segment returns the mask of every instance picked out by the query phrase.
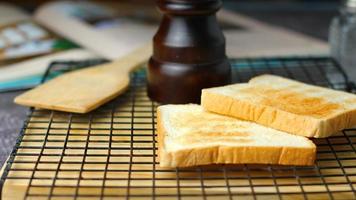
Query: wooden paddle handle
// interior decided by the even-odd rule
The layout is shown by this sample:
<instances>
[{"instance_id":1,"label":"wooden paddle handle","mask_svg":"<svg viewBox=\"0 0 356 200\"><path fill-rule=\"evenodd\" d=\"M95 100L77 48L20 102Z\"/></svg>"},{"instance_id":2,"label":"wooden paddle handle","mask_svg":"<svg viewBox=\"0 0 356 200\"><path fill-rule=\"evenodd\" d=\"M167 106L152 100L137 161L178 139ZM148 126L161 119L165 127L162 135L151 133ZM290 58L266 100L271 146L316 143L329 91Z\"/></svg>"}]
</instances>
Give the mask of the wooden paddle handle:
<instances>
[{"instance_id":1,"label":"wooden paddle handle","mask_svg":"<svg viewBox=\"0 0 356 200\"><path fill-rule=\"evenodd\" d=\"M126 72L128 73L132 71L136 68L147 62L152 54L152 44L150 43L142 47L135 50L127 55L112 62L104 65L103 67L108 68L105 70L121 73Z\"/></svg>"}]
</instances>

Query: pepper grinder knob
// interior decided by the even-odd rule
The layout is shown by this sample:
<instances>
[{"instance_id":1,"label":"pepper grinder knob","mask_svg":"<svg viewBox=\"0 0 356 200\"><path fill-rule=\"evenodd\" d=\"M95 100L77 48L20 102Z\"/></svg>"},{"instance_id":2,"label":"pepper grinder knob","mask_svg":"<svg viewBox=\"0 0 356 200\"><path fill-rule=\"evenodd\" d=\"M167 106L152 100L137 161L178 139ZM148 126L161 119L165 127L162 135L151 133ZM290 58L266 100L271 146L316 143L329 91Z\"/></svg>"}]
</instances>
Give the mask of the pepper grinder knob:
<instances>
[{"instance_id":1,"label":"pepper grinder knob","mask_svg":"<svg viewBox=\"0 0 356 200\"><path fill-rule=\"evenodd\" d=\"M154 47L152 56L149 62L148 69L148 96L153 100L163 103L200 103L201 89L224 85L230 83L231 79L231 68L226 56L225 43L225 39L217 21L216 14L222 4L221 0L158 0L158 6L164 15L159 28L153 40Z\"/></svg>"}]
</instances>

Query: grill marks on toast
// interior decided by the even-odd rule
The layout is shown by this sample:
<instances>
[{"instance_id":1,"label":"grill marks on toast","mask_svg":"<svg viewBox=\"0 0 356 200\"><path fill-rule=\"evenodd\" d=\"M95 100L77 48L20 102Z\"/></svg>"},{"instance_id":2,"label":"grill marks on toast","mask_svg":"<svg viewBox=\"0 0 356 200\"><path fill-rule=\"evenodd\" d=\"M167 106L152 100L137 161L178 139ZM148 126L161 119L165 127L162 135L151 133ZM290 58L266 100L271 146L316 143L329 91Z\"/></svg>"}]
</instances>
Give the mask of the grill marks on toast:
<instances>
[{"instance_id":1,"label":"grill marks on toast","mask_svg":"<svg viewBox=\"0 0 356 200\"><path fill-rule=\"evenodd\" d=\"M257 103L267 106L271 106L284 111L300 115L311 116L317 118L323 118L331 115L341 108L341 105L335 103L329 102L322 98L316 97L312 97L293 91L288 90L288 88L282 89L273 89L264 87L257 85L251 85L250 87L240 90L239 92L247 93L261 97L260 99L256 99Z\"/></svg>"}]
</instances>

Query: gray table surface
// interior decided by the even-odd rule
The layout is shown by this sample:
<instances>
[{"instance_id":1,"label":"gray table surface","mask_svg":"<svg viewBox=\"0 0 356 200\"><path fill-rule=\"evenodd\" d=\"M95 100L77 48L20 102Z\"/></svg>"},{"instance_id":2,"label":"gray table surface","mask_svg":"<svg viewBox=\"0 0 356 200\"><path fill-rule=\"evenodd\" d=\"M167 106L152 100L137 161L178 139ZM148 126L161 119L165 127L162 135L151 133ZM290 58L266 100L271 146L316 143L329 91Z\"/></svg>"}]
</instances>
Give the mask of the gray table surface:
<instances>
[{"instance_id":1,"label":"gray table surface","mask_svg":"<svg viewBox=\"0 0 356 200\"><path fill-rule=\"evenodd\" d=\"M330 20L336 12L336 9L327 9L315 11L303 10L283 11L277 12L266 9L250 11L252 10L244 9L246 10L238 10L247 15L266 22L285 27L304 33L311 36L325 40L327 39L327 32ZM25 119L29 108L18 106L13 103L13 98L22 92L9 92L7 93L0 93L0 165L2 166L12 149ZM238 8L243 6L237 6Z\"/></svg>"},{"instance_id":2,"label":"gray table surface","mask_svg":"<svg viewBox=\"0 0 356 200\"><path fill-rule=\"evenodd\" d=\"M4 163L12 149L15 143L17 137L23 124L24 119L25 119L28 108L16 105L13 102L13 98L21 92L9 92L7 93L1 93L0 96L0 166Z\"/></svg>"}]
</instances>

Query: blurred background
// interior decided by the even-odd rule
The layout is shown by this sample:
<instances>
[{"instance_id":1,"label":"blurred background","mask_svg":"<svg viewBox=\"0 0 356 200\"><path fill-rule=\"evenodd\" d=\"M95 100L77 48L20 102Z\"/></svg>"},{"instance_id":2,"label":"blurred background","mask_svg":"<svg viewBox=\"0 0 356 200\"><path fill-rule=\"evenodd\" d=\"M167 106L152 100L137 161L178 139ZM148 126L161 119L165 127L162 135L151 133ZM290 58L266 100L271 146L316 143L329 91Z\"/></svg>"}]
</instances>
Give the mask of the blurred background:
<instances>
[{"instance_id":1,"label":"blurred background","mask_svg":"<svg viewBox=\"0 0 356 200\"><path fill-rule=\"evenodd\" d=\"M341 0L270 0L266 1L260 0L223 0L224 4L224 8L237 12L242 13L253 18L272 24L291 29L323 40L327 40L328 34L328 30L332 17L336 15L341 4ZM50 1L48 0L33 0L29 1L17 0L7 0L3 2L8 2L20 6L27 11L32 12L39 6ZM130 2L144 4L154 4L155 0L121 0L115 1L111 0L101 0L100 2Z\"/></svg>"}]
</instances>

